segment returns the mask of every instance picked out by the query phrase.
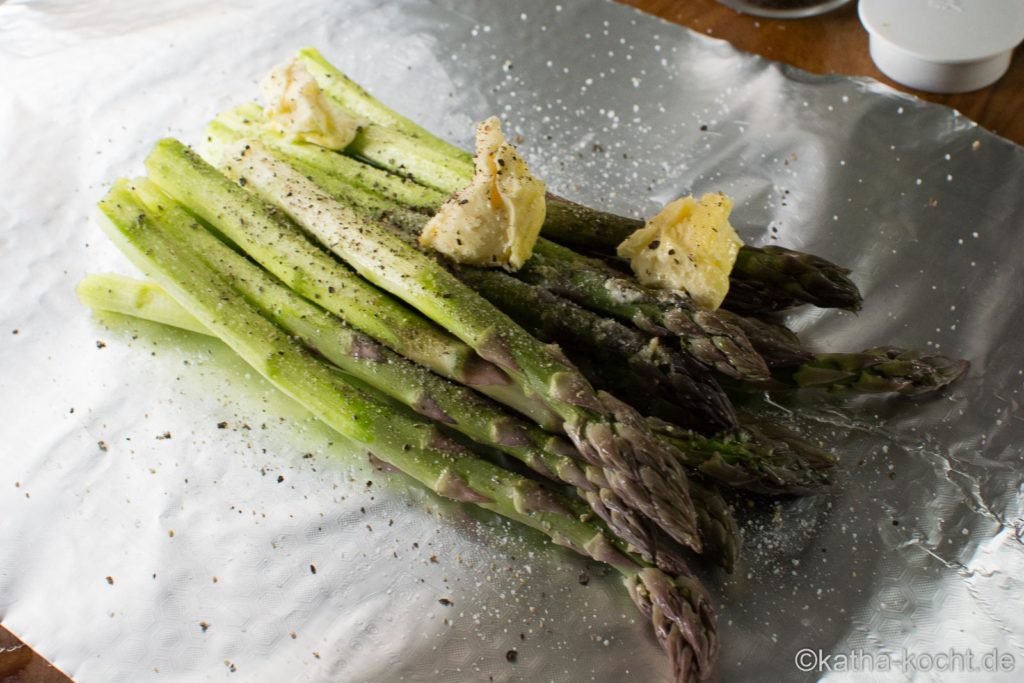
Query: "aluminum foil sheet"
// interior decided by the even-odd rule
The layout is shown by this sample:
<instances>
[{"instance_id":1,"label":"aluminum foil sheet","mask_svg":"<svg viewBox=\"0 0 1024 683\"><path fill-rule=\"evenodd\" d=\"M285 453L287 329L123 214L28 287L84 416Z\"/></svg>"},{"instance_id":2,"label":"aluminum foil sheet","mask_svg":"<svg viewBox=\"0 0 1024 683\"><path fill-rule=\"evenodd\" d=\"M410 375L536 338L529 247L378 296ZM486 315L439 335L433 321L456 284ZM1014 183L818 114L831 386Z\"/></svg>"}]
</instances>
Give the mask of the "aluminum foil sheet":
<instances>
[{"instance_id":1,"label":"aluminum foil sheet","mask_svg":"<svg viewBox=\"0 0 1024 683\"><path fill-rule=\"evenodd\" d=\"M213 341L121 318L95 318L78 305L72 288L86 271L133 271L90 219L94 203L115 177L142 173L141 161L156 138L172 134L194 144L215 112L254 96L260 76L300 46L313 45L389 104L457 142L469 145L473 122L496 113L523 139L522 151L555 191L609 209L643 216L681 193L721 190L736 198L734 222L748 241L804 248L851 266L867 300L859 315L803 309L790 320L813 344L840 350L891 342L970 358L970 378L932 401L807 395L772 405L843 457L839 483L826 495L765 505L744 513L744 559L734 575L706 572L720 609L722 680L1019 680L1024 667L1022 458L1024 151L948 109L920 102L868 80L814 76L735 51L729 45L606 2L362 1L74 3L51 0L0 4L0 273L0 621L78 681L659 681L668 677L666 660L614 576L491 516L451 505L331 444L331 436Z\"/></svg>"}]
</instances>

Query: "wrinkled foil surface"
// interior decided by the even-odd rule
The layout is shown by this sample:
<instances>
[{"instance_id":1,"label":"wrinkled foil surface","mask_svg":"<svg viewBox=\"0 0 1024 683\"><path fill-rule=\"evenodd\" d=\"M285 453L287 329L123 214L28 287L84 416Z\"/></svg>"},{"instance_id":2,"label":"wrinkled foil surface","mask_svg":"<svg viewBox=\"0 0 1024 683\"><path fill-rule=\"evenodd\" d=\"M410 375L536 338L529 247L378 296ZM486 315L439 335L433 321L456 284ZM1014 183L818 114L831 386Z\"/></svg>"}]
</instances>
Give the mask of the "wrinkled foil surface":
<instances>
[{"instance_id":1,"label":"wrinkled foil surface","mask_svg":"<svg viewBox=\"0 0 1024 683\"><path fill-rule=\"evenodd\" d=\"M928 401L805 394L777 399L769 408L827 444L843 458L838 483L828 495L757 505L743 513L744 558L733 576L706 570L721 617L721 680L1018 680L1024 668L1022 457L1024 152L950 110L917 101L870 80L814 76L739 52L728 45L612 3L534 0L512 3L454 0L137 3L121 0L98 3L10 2L0 5L0 273L0 621L78 681L660 681L669 676L666 660L615 576L492 516L450 504L334 445L331 434L211 340L113 316L95 317L79 305L72 289L87 271L133 272L92 219L93 206L114 178L142 173L142 160L155 139L170 135L198 144L203 124L222 109L255 96L258 79L297 48L311 44L391 106L468 148L474 121L498 114L537 173L559 194L616 211L645 216L682 193L722 190L736 199L733 221L745 240L810 250L851 267L867 299L860 314L801 309L789 321L818 348L857 349L888 342L970 358L971 376L947 393ZM842 673L807 660L828 655L893 656L889 671ZM940 653L966 653L960 671L942 672Z\"/></svg>"}]
</instances>

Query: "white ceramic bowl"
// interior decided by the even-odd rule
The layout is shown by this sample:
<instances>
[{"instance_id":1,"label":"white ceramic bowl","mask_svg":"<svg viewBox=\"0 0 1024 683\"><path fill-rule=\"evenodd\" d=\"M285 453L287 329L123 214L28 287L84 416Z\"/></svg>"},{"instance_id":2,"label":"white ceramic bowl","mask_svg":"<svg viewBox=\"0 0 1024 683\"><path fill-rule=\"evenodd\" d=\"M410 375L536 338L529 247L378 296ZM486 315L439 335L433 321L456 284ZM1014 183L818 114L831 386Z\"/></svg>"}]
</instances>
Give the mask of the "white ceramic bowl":
<instances>
[{"instance_id":1,"label":"white ceramic bowl","mask_svg":"<svg viewBox=\"0 0 1024 683\"><path fill-rule=\"evenodd\" d=\"M1005 73L1010 64L1014 47L1024 39L1024 0L859 0L859 16L870 37L870 53L877 67L890 78L910 87L929 92L954 93L976 90L992 84Z\"/></svg>"}]
</instances>

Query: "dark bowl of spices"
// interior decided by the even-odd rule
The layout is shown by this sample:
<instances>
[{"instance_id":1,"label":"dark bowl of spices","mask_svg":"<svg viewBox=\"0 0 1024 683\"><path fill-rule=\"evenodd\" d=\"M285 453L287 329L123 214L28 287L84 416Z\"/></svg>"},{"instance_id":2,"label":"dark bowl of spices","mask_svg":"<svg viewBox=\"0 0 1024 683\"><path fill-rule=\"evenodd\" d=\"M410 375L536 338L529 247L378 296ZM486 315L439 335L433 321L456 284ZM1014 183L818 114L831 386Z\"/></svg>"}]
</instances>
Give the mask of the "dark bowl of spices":
<instances>
[{"instance_id":1,"label":"dark bowl of spices","mask_svg":"<svg viewBox=\"0 0 1024 683\"><path fill-rule=\"evenodd\" d=\"M814 16L826 13L848 4L852 0L717 0L722 4L743 13L758 16L773 18L801 18Z\"/></svg>"}]
</instances>

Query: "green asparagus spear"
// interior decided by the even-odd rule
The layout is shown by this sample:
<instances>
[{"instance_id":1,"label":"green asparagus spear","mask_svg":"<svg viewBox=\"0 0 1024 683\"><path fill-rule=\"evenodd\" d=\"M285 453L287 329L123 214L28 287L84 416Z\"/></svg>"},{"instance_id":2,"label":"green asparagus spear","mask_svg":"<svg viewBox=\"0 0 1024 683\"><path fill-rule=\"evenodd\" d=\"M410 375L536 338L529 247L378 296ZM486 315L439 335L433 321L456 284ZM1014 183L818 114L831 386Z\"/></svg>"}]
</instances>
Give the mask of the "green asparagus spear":
<instances>
[{"instance_id":1,"label":"green asparagus spear","mask_svg":"<svg viewBox=\"0 0 1024 683\"><path fill-rule=\"evenodd\" d=\"M446 198L445 194L422 186L407 178L383 170L311 143L291 142L266 126L262 108L253 102L220 113L208 128L206 142L210 145L203 150L222 148L225 141L258 136L264 144L288 153L291 158L317 168L321 168L346 179L351 186L375 194L416 210L425 210L432 213Z\"/></svg>"},{"instance_id":2,"label":"green asparagus spear","mask_svg":"<svg viewBox=\"0 0 1024 683\"><path fill-rule=\"evenodd\" d=\"M386 161L382 167L400 175L414 178L421 184L438 190L447 195L463 188L473 173L472 156L435 136L380 102L324 59L315 49L307 48L299 51L297 57L326 93L344 107L370 123L362 129L347 151L357 157ZM398 158L388 158L390 151L413 141L419 153Z\"/></svg>"},{"instance_id":3,"label":"green asparagus spear","mask_svg":"<svg viewBox=\"0 0 1024 683\"><path fill-rule=\"evenodd\" d=\"M206 327L183 308L160 287L155 284L112 273L85 276L76 289L80 301L89 308L127 315L203 334L210 334Z\"/></svg>"},{"instance_id":4,"label":"green asparagus spear","mask_svg":"<svg viewBox=\"0 0 1024 683\"><path fill-rule=\"evenodd\" d=\"M450 379L467 385L531 417L539 424L557 430L561 420L540 402L530 399L496 366L482 359L469 347L415 311L375 287L313 244L280 212L229 180L177 140L163 140L156 145L145 163L151 178L166 192L225 235L291 288L400 354Z\"/></svg>"},{"instance_id":5,"label":"green asparagus spear","mask_svg":"<svg viewBox=\"0 0 1024 683\"><path fill-rule=\"evenodd\" d=\"M558 497L543 490L535 483L474 457L428 424L379 402L346 384L342 375L307 352L257 312L249 303L188 249L167 238L124 183L118 183L101 204L107 232L128 257L159 280L192 315L238 353L264 377L346 438L366 446L376 457L408 474L442 496L479 505L544 532L556 542L615 567L624 575L633 601L652 621L658 637L669 654L677 681L707 680L718 648L713 616L704 588L690 574L673 579L656 568L646 567L615 548L599 527L568 513Z\"/></svg>"},{"instance_id":6,"label":"green asparagus spear","mask_svg":"<svg viewBox=\"0 0 1024 683\"><path fill-rule=\"evenodd\" d=\"M652 621L655 633L664 649L669 653L672 669L673 680L679 683L694 680L705 681L711 678L711 669L719 649L717 635L710 626L714 617L706 600L702 598L703 587L693 575L676 577L673 582L666 574L644 568L637 575L626 580L626 585L632 599L640 611ZM713 653L710 657L704 653Z\"/></svg>"},{"instance_id":7,"label":"green asparagus spear","mask_svg":"<svg viewBox=\"0 0 1024 683\"><path fill-rule=\"evenodd\" d=\"M951 384L965 375L970 365L968 361L952 359L941 355L887 346L868 349L858 353L819 353L810 361L791 369L779 368L773 374L776 380L795 387L817 387L839 392L881 393L888 392L916 396L934 392Z\"/></svg>"},{"instance_id":8,"label":"green asparagus spear","mask_svg":"<svg viewBox=\"0 0 1024 683\"><path fill-rule=\"evenodd\" d=\"M605 470L610 489L654 521L673 539L698 551L701 546L685 474L671 451L650 434L639 415L631 408L609 396L594 391L573 366L567 362L557 348L540 343L452 275L436 261L416 250L386 228L363 219L357 212L335 200L285 162L279 161L254 140L225 163L224 171L275 205L371 282L405 300L473 347L480 355L502 368L524 391L562 416L564 430L588 462Z\"/></svg>"},{"instance_id":9,"label":"green asparagus spear","mask_svg":"<svg viewBox=\"0 0 1024 683\"><path fill-rule=\"evenodd\" d=\"M765 495L804 495L820 493L831 484L830 472L837 463L835 456L778 425L743 414L741 418L742 429L710 439L656 418L648 418L649 425L660 437L674 444L685 463L707 477L727 486Z\"/></svg>"},{"instance_id":10,"label":"green asparagus spear","mask_svg":"<svg viewBox=\"0 0 1024 683\"><path fill-rule=\"evenodd\" d=\"M740 293L746 289L752 289L759 292L761 301L754 300L751 304L758 310L780 310L786 307L787 298L801 304L807 303L822 308L837 308L855 311L860 309L863 300L858 288L848 277L849 270L816 256L776 246L769 245L758 248L750 247L741 248L732 272L733 282L750 285L746 288L738 287L730 304L740 311L752 309L751 305L746 305Z\"/></svg>"},{"instance_id":11,"label":"green asparagus spear","mask_svg":"<svg viewBox=\"0 0 1024 683\"><path fill-rule=\"evenodd\" d=\"M969 362L935 354L889 346L868 349L860 352L815 354L804 347L797 336L785 327L761 319L720 311L725 318L742 329L771 368L773 381L767 384L759 383L750 387L758 391L786 388L822 388L834 392L863 393L898 393L914 396L934 392L959 380L969 369Z\"/></svg>"},{"instance_id":12,"label":"green asparagus spear","mask_svg":"<svg viewBox=\"0 0 1024 683\"><path fill-rule=\"evenodd\" d=\"M438 156L473 164L471 155L433 135L423 128L389 108L371 95L333 66L314 48L305 48L298 51L298 58L326 92L348 110L362 118L384 128L397 130L408 136L418 140L425 149L430 149Z\"/></svg>"},{"instance_id":13,"label":"green asparagus spear","mask_svg":"<svg viewBox=\"0 0 1024 683\"><path fill-rule=\"evenodd\" d=\"M828 353L816 354L804 347L797 335L783 326L754 317L746 317L722 310L723 317L744 330L754 347L762 356L772 370L773 383L752 385L755 390L775 390L781 388L823 388L835 392L862 393L899 393L907 395L920 395L936 391L957 381L969 371L969 362L935 354L889 346L879 347L852 353Z\"/></svg>"},{"instance_id":14,"label":"green asparagus spear","mask_svg":"<svg viewBox=\"0 0 1024 683\"><path fill-rule=\"evenodd\" d=\"M691 478L690 483L702 536L704 543L704 554L715 559L716 563L731 573L739 556L741 548L739 528L727 503L714 483L702 481Z\"/></svg>"},{"instance_id":15,"label":"green asparagus spear","mask_svg":"<svg viewBox=\"0 0 1024 683\"><path fill-rule=\"evenodd\" d=\"M753 347L761 356L769 368L797 366L814 359L814 354L805 348L797 335L783 325L755 317L739 315L731 311L719 309L718 313L721 318L743 330Z\"/></svg>"}]
</instances>

